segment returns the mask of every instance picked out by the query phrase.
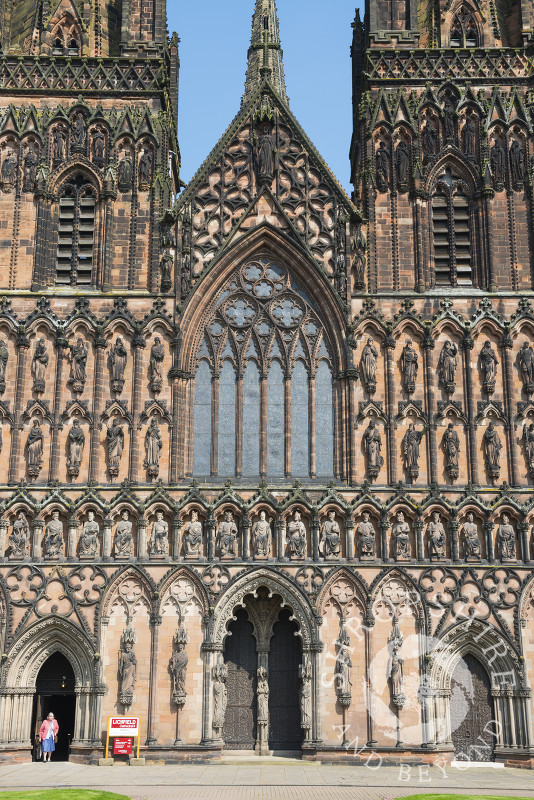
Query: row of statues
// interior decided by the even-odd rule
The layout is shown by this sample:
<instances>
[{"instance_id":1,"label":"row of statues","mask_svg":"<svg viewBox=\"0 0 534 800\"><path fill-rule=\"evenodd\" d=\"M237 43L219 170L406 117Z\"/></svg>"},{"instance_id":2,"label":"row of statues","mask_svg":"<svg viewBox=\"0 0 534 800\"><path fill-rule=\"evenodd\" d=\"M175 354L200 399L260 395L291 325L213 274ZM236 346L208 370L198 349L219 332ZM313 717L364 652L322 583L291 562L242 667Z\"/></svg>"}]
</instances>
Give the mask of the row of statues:
<instances>
[{"instance_id":1,"label":"row of statues","mask_svg":"<svg viewBox=\"0 0 534 800\"><path fill-rule=\"evenodd\" d=\"M321 557L328 561L338 560L342 554L342 531L334 510L330 510L320 529L319 550ZM412 559L412 528L403 511L397 511L391 526L391 538L394 558L399 561ZM226 511L217 529L217 552L220 559L231 560L238 557L238 526L231 511ZM116 560L134 558L135 544L133 523L129 511L124 508L115 527L113 555ZM308 552L308 537L300 512L296 511L286 525L286 552L291 560L305 559ZM30 558L30 527L24 512L20 511L14 521L8 540L9 557L15 561ZM359 558L363 561L371 561L377 558L377 532L369 512L364 511L355 531ZM78 556L82 559L95 559L100 551L101 529L93 511L89 510L81 530L78 546ZM430 559L440 561L447 559L447 533L439 511L434 511L426 526L426 537ZM53 510L44 530L44 558L57 558L64 555L65 529L58 510ZM251 531L252 556L260 560L272 557L272 521L266 519L266 512L262 510ZM197 511L193 510L183 532L182 541L184 557L194 560L202 558L204 537L203 526ZM152 523L148 543L148 553L152 558L169 556L169 525L162 510L158 510ZM483 555L478 526L473 513L469 512L459 530L466 560L479 561ZM516 561L516 533L508 514L503 513L497 529L497 543L501 560Z\"/></svg>"}]
</instances>

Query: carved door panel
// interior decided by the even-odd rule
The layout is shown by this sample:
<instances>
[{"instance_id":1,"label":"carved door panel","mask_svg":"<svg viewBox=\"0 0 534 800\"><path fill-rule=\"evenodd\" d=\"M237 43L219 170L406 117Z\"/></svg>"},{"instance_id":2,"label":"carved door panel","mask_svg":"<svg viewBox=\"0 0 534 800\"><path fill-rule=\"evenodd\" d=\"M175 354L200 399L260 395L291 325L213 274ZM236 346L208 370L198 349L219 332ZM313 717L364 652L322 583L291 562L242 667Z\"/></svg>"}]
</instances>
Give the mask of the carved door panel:
<instances>
[{"instance_id":1,"label":"carved door panel","mask_svg":"<svg viewBox=\"0 0 534 800\"><path fill-rule=\"evenodd\" d=\"M298 629L297 624L289 619L292 614L286 609L282 609L277 622L274 626L269 655L269 747L274 750L298 750L302 747L303 733L300 723L300 682L298 671L303 658L300 640L295 634Z\"/></svg>"},{"instance_id":2,"label":"carved door panel","mask_svg":"<svg viewBox=\"0 0 534 800\"><path fill-rule=\"evenodd\" d=\"M254 748L256 741L256 720L257 714L256 695L257 661L256 642L253 632L253 627L244 608L235 612L236 620L229 625L231 635L226 638L224 650L224 659L228 669L227 686L228 698L223 737L226 748L232 750L241 749L246 750Z\"/></svg>"},{"instance_id":3,"label":"carved door panel","mask_svg":"<svg viewBox=\"0 0 534 800\"><path fill-rule=\"evenodd\" d=\"M450 709L452 738L457 760L476 761L492 761L494 757L495 738L494 733L496 729L493 699L491 695L491 686L489 678L482 664L473 656L468 654L459 662L452 676Z\"/></svg>"}]
</instances>

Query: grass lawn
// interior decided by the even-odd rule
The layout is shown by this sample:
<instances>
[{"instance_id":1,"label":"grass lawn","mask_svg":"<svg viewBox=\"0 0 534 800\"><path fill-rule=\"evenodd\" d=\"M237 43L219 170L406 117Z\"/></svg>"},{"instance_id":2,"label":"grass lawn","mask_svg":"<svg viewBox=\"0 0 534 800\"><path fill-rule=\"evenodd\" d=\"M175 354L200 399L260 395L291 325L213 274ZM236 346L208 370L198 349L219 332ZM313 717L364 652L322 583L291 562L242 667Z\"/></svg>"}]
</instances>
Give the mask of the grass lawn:
<instances>
[{"instance_id":1,"label":"grass lawn","mask_svg":"<svg viewBox=\"0 0 534 800\"><path fill-rule=\"evenodd\" d=\"M457 794L419 794L403 798L400 800L529 800L529 798L525 797L496 796L492 795L481 795Z\"/></svg>"},{"instance_id":2,"label":"grass lawn","mask_svg":"<svg viewBox=\"0 0 534 800\"><path fill-rule=\"evenodd\" d=\"M1 800L130 800L124 795L102 791L74 789L53 789L51 790L23 791L0 791L0 796Z\"/></svg>"}]
</instances>

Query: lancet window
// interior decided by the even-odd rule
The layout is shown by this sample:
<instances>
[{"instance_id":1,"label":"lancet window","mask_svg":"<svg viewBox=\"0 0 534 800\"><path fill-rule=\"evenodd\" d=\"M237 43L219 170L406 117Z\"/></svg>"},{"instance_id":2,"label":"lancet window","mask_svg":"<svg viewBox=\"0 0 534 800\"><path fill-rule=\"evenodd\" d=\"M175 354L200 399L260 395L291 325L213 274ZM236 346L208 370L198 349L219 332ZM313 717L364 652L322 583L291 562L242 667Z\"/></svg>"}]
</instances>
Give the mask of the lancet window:
<instances>
[{"instance_id":1,"label":"lancet window","mask_svg":"<svg viewBox=\"0 0 534 800\"><path fill-rule=\"evenodd\" d=\"M59 198L58 240L56 259L56 285L91 285L94 277L94 244L96 205L96 196L94 188L83 175L78 175L63 186Z\"/></svg>"},{"instance_id":2,"label":"lancet window","mask_svg":"<svg viewBox=\"0 0 534 800\"><path fill-rule=\"evenodd\" d=\"M449 43L451 47L460 48L472 48L481 46L477 24L472 14L469 9L463 5L454 17L451 25Z\"/></svg>"},{"instance_id":3,"label":"lancet window","mask_svg":"<svg viewBox=\"0 0 534 800\"><path fill-rule=\"evenodd\" d=\"M58 24L53 33L53 45L52 49L53 55L57 55L76 56L80 54L80 33L78 27L72 18L67 16Z\"/></svg>"},{"instance_id":4,"label":"lancet window","mask_svg":"<svg viewBox=\"0 0 534 800\"><path fill-rule=\"evenodd\" d=\"M217 296L211 308L198 352L195 382L193 466L194 475L230 476L313 477L333 474L334 395L331 357L327 330L305 292L289 269L265 254L247 263L230 278Z\"/></svg>"},{"instance_id":5,"label":"lancet window","mask_svg":"<svg viewBox=\"0 0 534 800\"><path fill-rule=\"evenodd\" d=\"M467 186L453 175L449 168L439 178L432 199L432 209L434 256L434 273L436 285L473 285L472 262L470 204Z\"/></svg>"}]
</instances>

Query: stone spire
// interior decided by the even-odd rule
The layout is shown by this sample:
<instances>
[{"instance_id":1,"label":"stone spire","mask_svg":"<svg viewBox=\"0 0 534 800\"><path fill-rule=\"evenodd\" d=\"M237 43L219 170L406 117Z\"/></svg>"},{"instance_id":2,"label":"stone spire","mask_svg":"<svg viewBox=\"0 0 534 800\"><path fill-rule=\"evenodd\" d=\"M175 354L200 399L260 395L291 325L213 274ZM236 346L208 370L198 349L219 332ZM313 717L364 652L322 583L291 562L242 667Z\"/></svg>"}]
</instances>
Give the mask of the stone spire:
<instances>
[{"instance_id":1,"label":"stone spire","mask_svg":"<svg viewBox=\"0 0 534 800\"><path fill-rule=\"evenodd\" d=\"M288 103L283 65L283 53L280 43L279 26L275 0L256 0L252 21L251 43L248 52L248 61L243 102L244 104L260 84L264 78L269 81L281 99Z\"/></svg>"}]
</instances>

